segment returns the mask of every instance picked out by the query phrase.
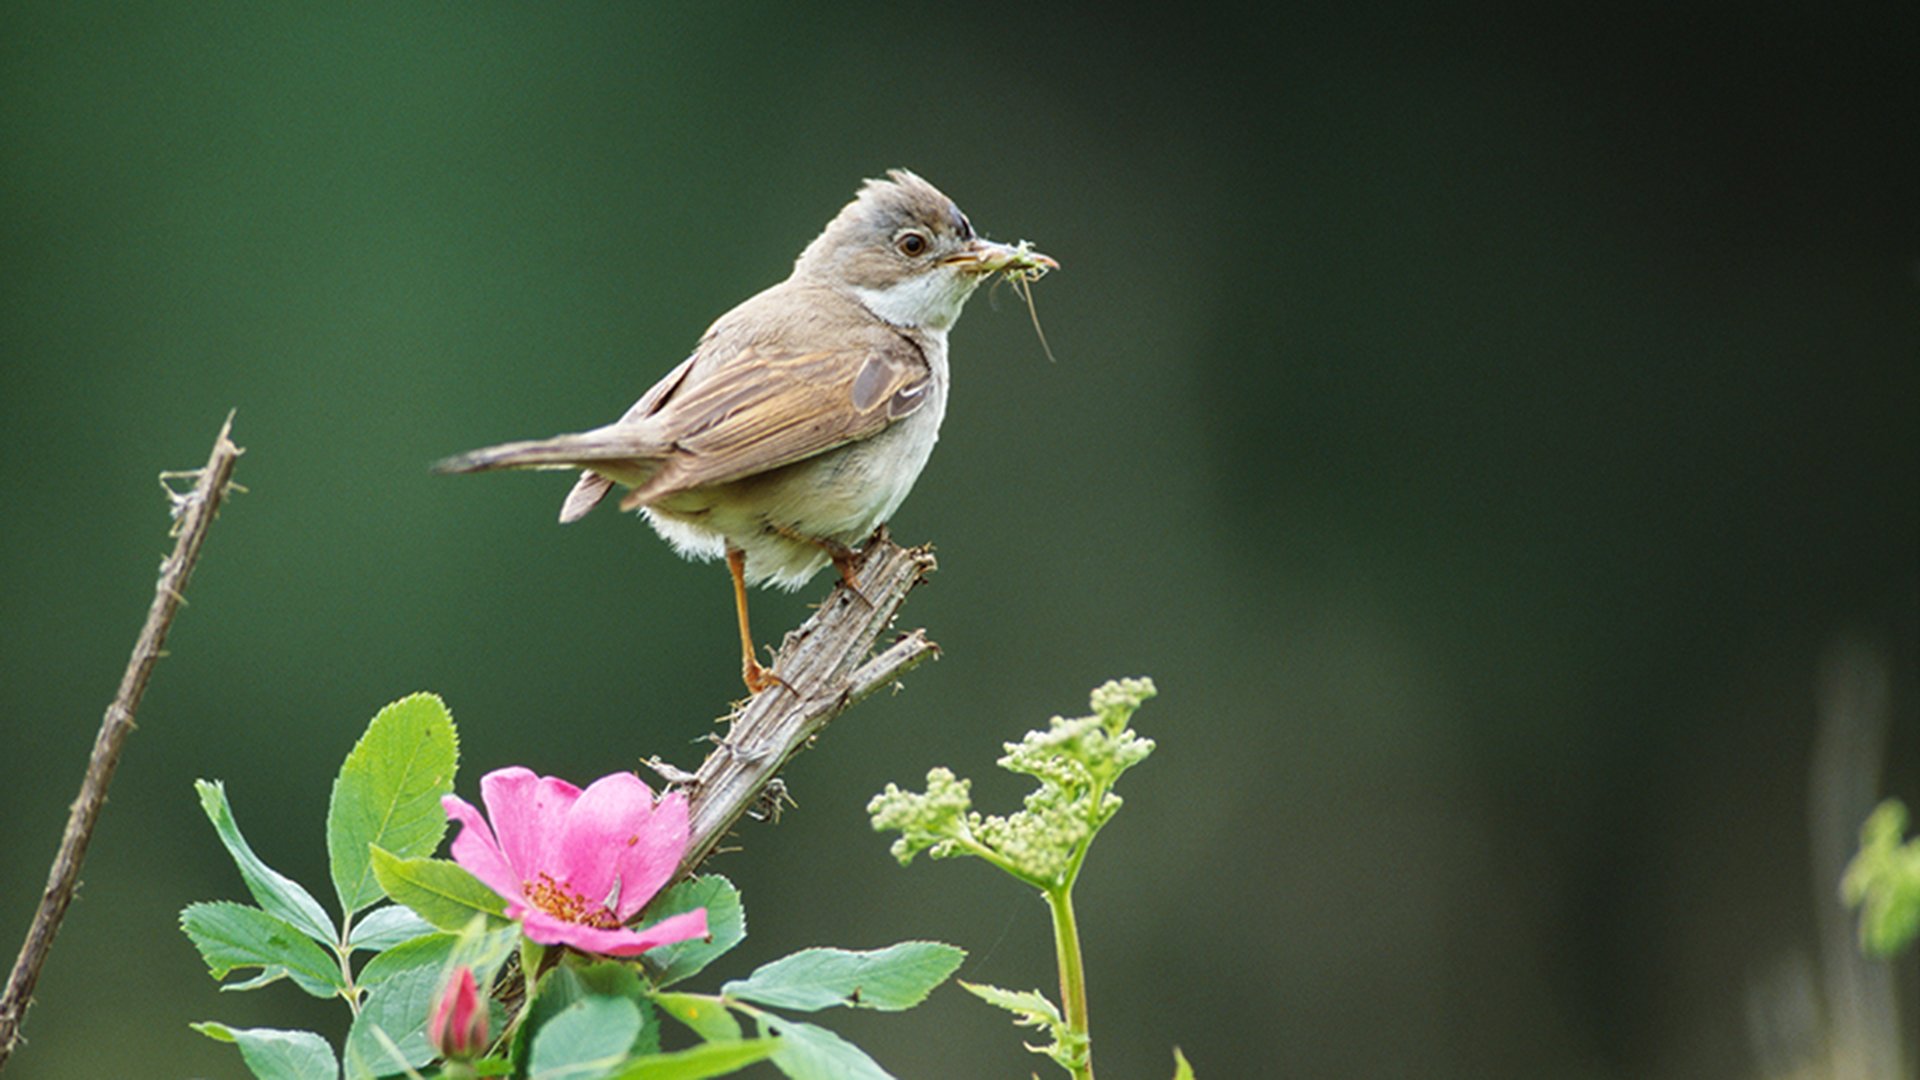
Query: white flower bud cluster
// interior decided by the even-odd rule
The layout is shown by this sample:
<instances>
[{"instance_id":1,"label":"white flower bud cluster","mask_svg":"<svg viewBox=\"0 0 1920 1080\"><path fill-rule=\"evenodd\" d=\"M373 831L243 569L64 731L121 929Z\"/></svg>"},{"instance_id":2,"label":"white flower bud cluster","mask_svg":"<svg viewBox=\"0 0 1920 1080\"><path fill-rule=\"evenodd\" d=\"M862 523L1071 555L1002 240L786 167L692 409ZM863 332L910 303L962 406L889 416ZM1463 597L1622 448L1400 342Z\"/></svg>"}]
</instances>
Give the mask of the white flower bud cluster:
<instances>
[{"instance_id":1,"label":"white flower bud cluster","mask_svg":"<svg viewBox=\"0 0 1920 1080\"><path fill-rule=\"evenodd\" d=\"M925 794L908 793L891 784L867 806L876 830L901 832L891 851L904 865L923 849L935 858L966 853L985 857L1013 873L1043 886L1065 885L1095 833L1119 808L1122 800L1109 789L1120 774L1152 753L1155 744L1126 727L1132 715L1156 690L1148 678L1110 681L1092 693L1093 715L1070 719L1054 716L1045 730L1029 732L1020 743L1007 743L1000 767L1036 778L1041 783L1025 800L1024 809L1009 816L983 816L971 809L969 783L943 767L929 771Z\"/></svg>"}]
</instances>

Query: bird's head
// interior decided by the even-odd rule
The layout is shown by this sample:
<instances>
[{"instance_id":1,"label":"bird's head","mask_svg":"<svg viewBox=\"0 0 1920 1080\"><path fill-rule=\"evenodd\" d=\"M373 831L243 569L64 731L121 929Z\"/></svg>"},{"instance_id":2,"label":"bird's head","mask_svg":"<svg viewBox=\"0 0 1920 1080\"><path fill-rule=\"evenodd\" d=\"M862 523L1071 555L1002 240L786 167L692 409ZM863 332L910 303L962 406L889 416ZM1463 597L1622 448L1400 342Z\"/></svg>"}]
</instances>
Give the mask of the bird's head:
<instances>
[{"instance_id":1,"label":"bird's head","mask_svg":"<svg viewBox=\"0 0 1920 1080\"><path fill-rule=\"evenodd\" d=\"M870 179L796 260L794 277L819 281L850 293L878 317L897 326L944 331L954 323L970 294L994 273L1017 273L1035 276L1057 267L1055 260L1023 245L1000 244L977 236L968 220L951 199L911 171L890 170L886 179Z\"/></svg>"}]
</instances>

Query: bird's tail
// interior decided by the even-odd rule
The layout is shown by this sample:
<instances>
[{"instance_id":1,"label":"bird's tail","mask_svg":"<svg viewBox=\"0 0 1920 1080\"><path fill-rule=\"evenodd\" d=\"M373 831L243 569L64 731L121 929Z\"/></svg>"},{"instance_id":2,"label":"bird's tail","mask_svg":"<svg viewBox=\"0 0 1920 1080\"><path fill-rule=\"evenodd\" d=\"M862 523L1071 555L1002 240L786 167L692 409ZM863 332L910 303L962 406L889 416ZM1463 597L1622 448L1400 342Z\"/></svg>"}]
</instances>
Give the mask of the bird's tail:
<instances>
[{"instance_id":1,"label":"bird's tail","mask_svg":"<svg viewBox=\"0 0 1920 1080\"><path fill-rule=\"evenodd\" d=\"M613 426L546 439L500 444L441 459L432 466L434 472L459 474L506 469L582 470L579 479L563 506L559 520L566 522L578 519L600 502L616 483L639 488L655 477L664 463L658 448L637 437L634 430Z\"/></svg>"},{"instance_id":2,"label":"bird's tail","mask_svg":"<svg viewBox=\"0 0 1920 1080\"><path fill-rule=\"evenodd\" d=\"M580 433L495 445L448 457L432 464L433 472L445 474L473 473L503 469L591 469L630 484L639 484L659 468L655 450L629 432L603 428Z\"/></svg>"}]
</instances>

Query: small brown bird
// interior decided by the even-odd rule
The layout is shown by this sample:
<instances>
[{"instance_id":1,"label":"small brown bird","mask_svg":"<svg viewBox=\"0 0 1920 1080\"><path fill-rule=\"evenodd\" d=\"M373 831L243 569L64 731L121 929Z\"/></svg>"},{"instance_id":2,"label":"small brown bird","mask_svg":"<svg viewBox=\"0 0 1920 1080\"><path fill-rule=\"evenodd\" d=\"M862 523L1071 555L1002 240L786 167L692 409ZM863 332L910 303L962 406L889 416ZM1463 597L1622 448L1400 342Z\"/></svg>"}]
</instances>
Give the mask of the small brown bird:
<instances>
[{"instance_id":1,"label":"small brown bird","mask_svg":"<svg viewBox=\"0 0 1920 1080\"><path fill-rule=\"evenodd\" d=\"M902 503L929 458L945 411L948 386L947 335L973 290L996 272L1033 279L1058 264L1027 246L994 243L979 237L951 199L911 172L893 169L885 180L870 180L799 255L790 276L719 317L691 353L614 423L588 431L482 449L438 462L436 471L458 473L514 468L583 470L559 513L562 523L580 519L617 484L628 487L620 509L638 509L683 557L706 559L725 555L733 580L747 688L755 693L779 681L756 660L747 614L746 585L768 582L795 589L831 561L851 586L854 547L887 521Z\"/></svg>"}]
</instances>

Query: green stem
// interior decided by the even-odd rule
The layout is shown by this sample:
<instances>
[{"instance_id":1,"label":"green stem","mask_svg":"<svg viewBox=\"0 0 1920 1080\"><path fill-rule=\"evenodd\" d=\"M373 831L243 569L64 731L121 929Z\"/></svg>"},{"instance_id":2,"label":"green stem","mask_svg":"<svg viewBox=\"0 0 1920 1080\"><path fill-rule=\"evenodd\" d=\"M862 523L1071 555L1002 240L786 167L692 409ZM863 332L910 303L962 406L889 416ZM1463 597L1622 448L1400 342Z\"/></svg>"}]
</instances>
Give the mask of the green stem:
<instances>
[{"instance_id":1,"label":"green stem","mask_svg":"<svg viewBox=\"0 0 1920 1080\"><path fill-rule=\"evenodd\" d=\"M355 983L351 960L352 949L348 943L352 927L352 918L350 913L343 922L338 941L332 947L337 959L345 987L339 992L349 1006L351 1016L358 1017L361 1002L360 990Z\"/></svg>"},{"instance_id":2,"label":"green stem","mask_svg":"<svg viewBox=\"0 0 1920 1080\"><path fill-rule=\"evenodd\" d=\"M1088 1006L1084 968L1069 878L1067 883L1046 889L1045 893L1052 915L1060 980L1062 1007L1068 1030L1075 1044L1070 1062L1065 1063L1075 1080L1093 1080Z\"/></svg>"},{"instance_id":3,"label":"green stem","mask_svg":"<svg viewBox=\"0 0 1920 1080\"><path fill-rule=\"evenodd\" d=\"M986 861L1018 880L1044 891L1053 887L1052 883L1027 872L992 848L976 840L969 831L964 831L955 838L967 852ZM1064 880L1072 881L1071 875Z\"/></svg>"}]
</instances>

